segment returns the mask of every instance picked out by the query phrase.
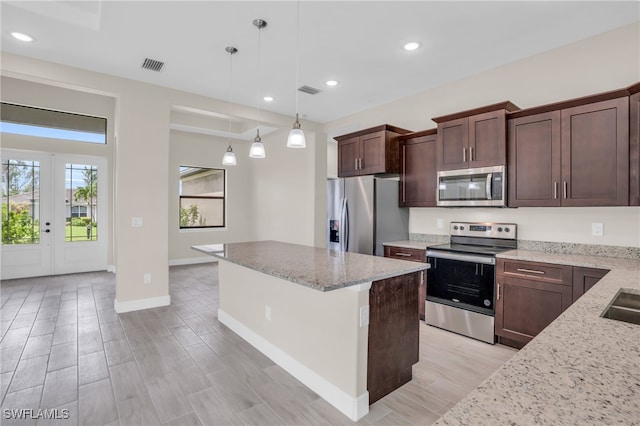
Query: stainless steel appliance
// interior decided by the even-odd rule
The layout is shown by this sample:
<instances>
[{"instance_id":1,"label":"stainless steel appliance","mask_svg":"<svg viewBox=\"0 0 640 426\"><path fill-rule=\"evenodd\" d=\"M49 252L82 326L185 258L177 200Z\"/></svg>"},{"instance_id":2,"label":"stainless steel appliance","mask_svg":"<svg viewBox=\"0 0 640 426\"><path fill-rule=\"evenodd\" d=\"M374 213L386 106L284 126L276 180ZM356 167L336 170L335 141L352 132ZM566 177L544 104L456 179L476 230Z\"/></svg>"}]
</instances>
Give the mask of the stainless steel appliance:
<instances>
[{"instance_id":1,"label":"stainless steel appliance","mask_svg":"<svg viewBox=\"0 0 640 426\"><path fill-rule=\"evenodd\" d=\"M448 330L490 343L495 343L494 327L495 321L495 274L496 254L517 248L517 225L500 223L474 223L452 222L450 226L450 243L427 247L427 261L431 267L427 271L427 291L425 311L425 320L428 324Z\"/></svg>"},{"instance_id":2,"label":"stainless steel appliance","mask_svg":"<svg viewBox=\"0 0 640 426\"><path fill-rule=\"evenodd\" d=\"M409 215L408 208L398 208L399 184L398 179L385 179L372 176L332 179L328 179L328 224L327 247L335 250L382 256L384 252L382 242L387 241L408 240L408 221Z\"/></svg>"},{"instance_id":3,"label":"stainless steel appliance","mask_svg":"<svg viewBox=\"0 0 640 426\"><path fill-rule=\"evenodd\" d=\"M500 166L443 171L437 172L437 205L446 207L477 206L505 207L507 199L506 182L506 166Z\"/></svg>"}]
</instances>

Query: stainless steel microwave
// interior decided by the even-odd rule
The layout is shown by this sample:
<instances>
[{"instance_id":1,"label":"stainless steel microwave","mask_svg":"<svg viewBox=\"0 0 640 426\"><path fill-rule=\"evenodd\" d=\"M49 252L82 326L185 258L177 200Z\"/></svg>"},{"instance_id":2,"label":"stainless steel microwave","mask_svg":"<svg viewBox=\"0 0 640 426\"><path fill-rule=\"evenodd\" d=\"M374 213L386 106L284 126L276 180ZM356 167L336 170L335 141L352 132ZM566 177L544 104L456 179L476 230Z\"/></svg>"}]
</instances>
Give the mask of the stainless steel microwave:
<instances>
[{"instance_id":1,"label":"stainless steel microwave","mask_svg":"<svg viewBox=\"0 0 640 426\"><path fill-rule=\"evenodd\" d=\"M492 207L506 207L507 196L506 189L506 166L487 167L444 171L437 172L437 205L447 207L487 206Z\"/></svg>"}]
</instances>

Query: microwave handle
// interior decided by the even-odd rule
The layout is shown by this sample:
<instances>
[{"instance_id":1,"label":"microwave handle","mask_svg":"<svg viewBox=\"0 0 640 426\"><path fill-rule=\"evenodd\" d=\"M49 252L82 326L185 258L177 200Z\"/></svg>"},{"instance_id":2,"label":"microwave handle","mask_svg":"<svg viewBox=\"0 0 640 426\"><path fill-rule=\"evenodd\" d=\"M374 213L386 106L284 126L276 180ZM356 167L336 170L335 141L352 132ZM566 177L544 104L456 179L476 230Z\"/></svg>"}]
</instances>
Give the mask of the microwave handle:
<instances>
[{"instance_id":1,"label":"microwave handle","mask_svg":"<svg viewBox=\"0 0 640 426\"><path fill-rule=\"evenodd\" d=\"M493 173L488 173L486 179L486 186L487 200L491 200L493 199L492 194L492 179Z\"/></svg>"}]
</instances>

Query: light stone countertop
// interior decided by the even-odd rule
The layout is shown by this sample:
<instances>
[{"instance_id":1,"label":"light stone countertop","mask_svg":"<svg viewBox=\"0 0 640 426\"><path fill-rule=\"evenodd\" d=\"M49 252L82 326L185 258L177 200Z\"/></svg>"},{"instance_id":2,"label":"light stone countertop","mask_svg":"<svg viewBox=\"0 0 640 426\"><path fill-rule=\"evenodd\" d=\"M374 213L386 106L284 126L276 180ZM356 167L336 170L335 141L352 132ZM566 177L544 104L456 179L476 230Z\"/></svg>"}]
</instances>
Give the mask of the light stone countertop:
<instances>
[{"instance_id":1,"label":"light stone countertop","mask_svg":"<svg viewBox=\"0 0 640 426\"><path fill-rule=\"evenodd\" d=\"M599 282L489 378L436 422L440 425L492 425L499 424L530 425L534 424L551 425L640 424L640 326L600 317L621 288L628 289L633 293L640 294L640 260L546 253L534 251L514 250L497 256L503 258L607 269L611 270Z\"/></svg>"},{"instance_id":2,"label":"light stone countertop","mask_svg":"<svg viewBox=\"0 0 640 426\"><path fill-rule=\"evenodd\" d=\"M275 241L259 241L255 242L227 243L221 251L219 245L210 245L192 246L193 249L247 268L322 291L328 291L415 272L427 269L428 264L354 253L343 252Z\"/></svg>"}]
</instances>

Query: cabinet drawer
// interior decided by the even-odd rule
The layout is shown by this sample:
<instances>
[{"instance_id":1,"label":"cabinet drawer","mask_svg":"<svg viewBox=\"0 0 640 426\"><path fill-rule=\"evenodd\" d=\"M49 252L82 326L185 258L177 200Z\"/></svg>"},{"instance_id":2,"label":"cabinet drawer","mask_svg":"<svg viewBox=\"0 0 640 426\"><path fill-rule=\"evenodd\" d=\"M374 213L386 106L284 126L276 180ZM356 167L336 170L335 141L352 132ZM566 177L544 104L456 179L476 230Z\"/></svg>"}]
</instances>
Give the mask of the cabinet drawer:
<instances>
[{"instance_id":1,"label":"cabinet drawer","mask_svg":"<svg viewBox=\"0 0 640 426\"><path fill-rule=\"evenodd\" d=\"M388 257L400 259L405 260L421 262L426 262L426 247L424 250L420 249L408 248L393 246L385 246L385 256Z\"/></svg>"},{"instance_id":2,"label":"cabinet drawer","mask_svg":"<svg viewBox=\"0 0 640 426\"><path fill-rule=\"evenodd\" d=\"M546 282L572 286L572 280L573 268L570 266L545 263L518 261L498 259L497 264L497 269L496 274L504 276L511 276Z\"/></svg>"}]
</instances>

